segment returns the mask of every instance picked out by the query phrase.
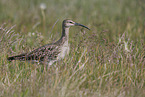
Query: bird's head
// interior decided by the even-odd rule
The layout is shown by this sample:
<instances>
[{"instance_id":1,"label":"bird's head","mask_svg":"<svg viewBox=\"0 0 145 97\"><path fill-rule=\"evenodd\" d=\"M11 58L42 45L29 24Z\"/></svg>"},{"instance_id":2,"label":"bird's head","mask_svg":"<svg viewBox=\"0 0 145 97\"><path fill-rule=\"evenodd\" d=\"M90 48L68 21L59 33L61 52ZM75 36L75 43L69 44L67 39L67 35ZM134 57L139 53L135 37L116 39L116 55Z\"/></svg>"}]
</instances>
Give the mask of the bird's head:
<instances>
[{"instance_id":1,"label":"bird's head","mask_svg":"<svg viewBox=\"0 0 145 97\"><path fill-rule=\"evenodd\" d=\"M89 29L87 30L91 30L89 28L81 24L75 22L71 20L67 20L69 19L63 21L63 27L68 27L75 26L79 26Z\"/></svg>"}]
</instances>

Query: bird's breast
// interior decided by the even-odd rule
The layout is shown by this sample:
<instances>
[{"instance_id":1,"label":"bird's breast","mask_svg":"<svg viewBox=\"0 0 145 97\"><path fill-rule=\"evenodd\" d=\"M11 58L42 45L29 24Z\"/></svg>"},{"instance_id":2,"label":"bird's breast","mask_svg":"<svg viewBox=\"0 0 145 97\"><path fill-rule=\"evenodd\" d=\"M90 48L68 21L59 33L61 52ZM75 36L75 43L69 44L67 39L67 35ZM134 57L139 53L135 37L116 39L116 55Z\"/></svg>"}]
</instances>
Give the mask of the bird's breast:
<instances>
[{"instance_id":1,"label":"bird's breast","mask_svg":"<svg viewBox=\"0 0 145 97\"><path fill-rule=\"evenodd\" d=\"M65 56L65 55L69 54L69 51L70 49L68 41L65 41L63 45L62 45L60 49L60 53L58 55L57 59L59 60L64 58Z\"/></svg>"}]
</instances>

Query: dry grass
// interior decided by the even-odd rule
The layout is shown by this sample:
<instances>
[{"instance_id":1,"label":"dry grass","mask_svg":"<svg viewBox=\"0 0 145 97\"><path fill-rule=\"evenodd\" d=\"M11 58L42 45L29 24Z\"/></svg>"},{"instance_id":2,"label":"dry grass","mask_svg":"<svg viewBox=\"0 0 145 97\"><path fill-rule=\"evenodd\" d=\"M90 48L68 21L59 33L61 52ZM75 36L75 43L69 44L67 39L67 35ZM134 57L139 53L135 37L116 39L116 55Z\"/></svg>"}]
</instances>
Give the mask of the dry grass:
<instances>
[{"instance_id":1,"label":"dry grass","mask_svg":"<svg viewBox=\"0 0 145 97\"><path fill-rule=\"evenodd\" d=\"M42 1L36 0L24 0L15 0L11 1L7 0L0 0L0 12L2 13L0 16L0 67L0 96L6 97L10 96L19 97L67 97L99 97L97 96L106 97L143 97L145 94L145 28L144 7L145 9L144 1L140 1L132 0L133 1L119 0L120 1L112 0L108 1L102 0L81 1L76 0L70 1L59 1L55 0L51 1L44 0L43 3L46 4L46 9L43 10L39 7ZM24 62L17 61L9 62L5 59L9 56L31 51L32 49L56 40L59 38L61 29L61 21L65 18L70 18L75 21L85 25L92 29L89 31L76 27L72 27L70 30L70 34L71 52L65 59L55 63L47 69L45 65L41 64Z\"/></svg>"}]
</instances>

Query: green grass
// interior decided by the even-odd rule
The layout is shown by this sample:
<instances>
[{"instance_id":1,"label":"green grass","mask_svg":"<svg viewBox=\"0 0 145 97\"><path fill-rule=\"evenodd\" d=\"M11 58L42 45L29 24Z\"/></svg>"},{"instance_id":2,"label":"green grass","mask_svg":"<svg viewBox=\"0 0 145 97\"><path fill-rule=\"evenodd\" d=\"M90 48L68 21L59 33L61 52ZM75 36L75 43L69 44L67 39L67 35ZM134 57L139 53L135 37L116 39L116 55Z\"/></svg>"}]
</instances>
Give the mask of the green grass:
<instances>
[{"instance_id":1,"label":"green grass","mask_svg":"<svg viewBox=\"0 0 145 97\"><path fill-rule=\"evenodd\" d=\"M75 97L112 97L144 97L145 93L145 10L145 2L142 0L70 0L72 1L64 0L16 0L1 0L0 3L0 96L5 97ZM5 59L9 56L31 51L33 49L48 43L55 41L60 38L61 32L61 22L67 18L71 19L74 21L85 25L92 29L90 31L77 27L70 28L70 37L69 42L71 43L70 54L62 60L55 63L46 70L47 66L41 64L16 61L9 62ZM40 9L40 4L42 3L46 4L46 9L44 10Z\"/></svg>"}]
</instances>

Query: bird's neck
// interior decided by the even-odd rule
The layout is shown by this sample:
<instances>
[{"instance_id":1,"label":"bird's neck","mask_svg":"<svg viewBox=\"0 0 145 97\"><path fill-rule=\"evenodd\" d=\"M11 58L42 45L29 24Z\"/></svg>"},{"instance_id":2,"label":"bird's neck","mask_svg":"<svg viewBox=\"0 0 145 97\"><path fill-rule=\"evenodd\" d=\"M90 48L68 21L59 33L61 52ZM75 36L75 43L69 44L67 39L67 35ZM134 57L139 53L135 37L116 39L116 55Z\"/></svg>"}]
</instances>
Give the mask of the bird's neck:
<instances>
[{"instance_id":1,"label":"bird's neck","mask_svg":"<svg viewBox=\"0 0 145 97\"><path fill-rule=\"evenodd\" d=\"M66 42L68 42L69 38L69 27L64 28L66 27L62 27L62 35L60 39L56 42L55 43L60 45Z\"/></svg>"},{"instance_id":2,"label":"bird's neck","mask_svg":"<svg viewBox=\"0 0 145 97\"><path fill-rule=\"evenodd\" d=\"M62 38L65 37L68 42L69 36L69 27L63 27L62 30Z\"/></svg>"}]
</instances>

